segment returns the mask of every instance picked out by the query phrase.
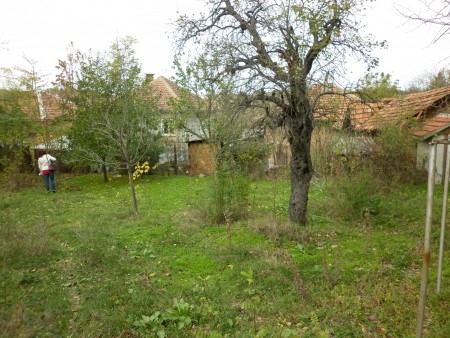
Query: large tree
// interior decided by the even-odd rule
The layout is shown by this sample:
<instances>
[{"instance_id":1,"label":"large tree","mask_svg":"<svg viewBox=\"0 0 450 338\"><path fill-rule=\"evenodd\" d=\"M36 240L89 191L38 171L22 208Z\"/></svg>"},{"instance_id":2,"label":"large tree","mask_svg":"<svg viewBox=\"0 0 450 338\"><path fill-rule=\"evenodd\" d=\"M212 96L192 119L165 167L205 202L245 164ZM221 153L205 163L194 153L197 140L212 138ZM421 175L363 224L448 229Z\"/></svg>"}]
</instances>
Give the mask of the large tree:
<instances>
[{"instance_id":1,"label":"large tree","mask_svg":"<svg viewBox=\"0 0 450 338\"><path fill-rule=\"evenodd\" d=\"M450 69L441 69L434 73L425 73L419 76L409 84L405 91L407 93L411 93L418 92L440 88L446 86L450 86Z\"/></svg>"},{"instance_id":2,"label":"large tree","mask_svg":"<svg viewBox=\"0 0 450 338\"><path fill-rule=\"evenodd\" d=\"M310 151L311 136L314 127L313 118L313 103L309 95L309 85L315 80L328 76L338 76L346 56L360 57L369 63L374 61L370 54L374 40L360 36L360 25L356 14L363 9L364 1L356 0L319 0L315 1L285 0L208 0L206 13L193 18L181 16L177 22L180 48L191 42L196 46L203 43L203 49L212 51L221 56L223 71L235 75L235 82L246 87L247 92L251 92L250 99L268 102L277 105L280 110L273 117L279 125L285 128L292 155L290 164L291 172L291 193L289 209L289 217L292 222L303 224L307 223L307 206L310 183L314 173Z\"/></svg>"},{"instance_id":3,"label":"large tree","mask_svg":"<svg viewBox=\"0 0 450 338\"><path fill-rule=\"evenodd\" d=\"M134 213L138 214L138 209L133 178L134 167L140 161L148 159L157 151L159 134L156 132L159 121L159 111L157 99L152 93L144 78L141 74L141 67L133 49L134 39L127 37L112 44L110 50L104 53L90 54L83 54L75 60L80 63L78 67L68 67L66 62L61 63L62 71L59 81L68 102L69 114L72 125L70 140L73 151L88 160L112 167L127 169L132 196ZM69 70L76 68L73 72Z\"/></svg>"}]
</instances>

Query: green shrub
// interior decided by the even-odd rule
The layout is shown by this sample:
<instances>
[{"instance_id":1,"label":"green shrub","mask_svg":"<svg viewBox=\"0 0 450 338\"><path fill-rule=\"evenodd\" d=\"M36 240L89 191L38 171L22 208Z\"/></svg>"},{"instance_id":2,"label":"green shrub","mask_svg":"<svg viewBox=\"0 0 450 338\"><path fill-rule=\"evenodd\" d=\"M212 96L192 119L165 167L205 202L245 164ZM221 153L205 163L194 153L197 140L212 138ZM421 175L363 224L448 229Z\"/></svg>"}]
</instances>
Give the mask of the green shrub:
<instances>
[{"instance_id":1,"label":"green shrub","mask_svg":"<svg viewBox=\"0 0 450 338\"><path fill-rule=\"evenodd\" d=\"M206 200L205 209L208 219L214 224L221 224L246 218L248 211L250 187L250 178L237 167L233 167L231 161L225 160L217 169L215 175L207 192L209 196Z\"/></svg>"},{"instance_id":2,"label":"green shrub","mask_svg":"<svg viewBox=\"0 0 450 338\"><path fill-rule=\"evenodd\" d=\"M26 165L26 151L23 149L15 147L12 147L7 149L4 148L0 153L0 166L2 173L2 179L4 180L4 184L2 184L3 190L10 191L17 191L24 187L27 187L33 184L34 182L29 183L29 180L24 179L23 173L30 170Z\"/></svg>"},{"instance_id":3,"label":"green shrub","mask_svg":"<svg viewBox=\"0 0 450 338\"><path fill-rule=\"evenodd\" d=\"M416 167L416 146L414 141L411 136L404 130L397 126L390 125L383 128L374 139L375 143L371 153L369 159L373 167L374 178L377 179L382 186L391 188L402 183L414 183L423 180L423 174Z\"/></svg>"},{"instance_id":4,"label":"green shrub","mask_svg":"<svg viewBox=\"0 0 450 338\"><path fill-rule=\"evenodd\" d=\"M375 181L373 180L371 171L367 170L362 170L351 175L345 175L335 178L330 186L330 191L328 207L333 216L349 221L364 218L369 220L371 216L379 213L381 206L381 193Z\"/></svg>"}]
</instances>

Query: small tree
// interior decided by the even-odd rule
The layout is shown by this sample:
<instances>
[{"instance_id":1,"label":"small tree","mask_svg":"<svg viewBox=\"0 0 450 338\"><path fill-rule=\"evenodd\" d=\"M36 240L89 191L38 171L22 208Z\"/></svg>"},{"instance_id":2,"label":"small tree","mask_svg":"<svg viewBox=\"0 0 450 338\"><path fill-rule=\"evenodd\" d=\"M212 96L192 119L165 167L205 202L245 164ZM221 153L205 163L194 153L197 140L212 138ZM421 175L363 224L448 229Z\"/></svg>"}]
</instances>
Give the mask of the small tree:
<instances>
[{"instance_id":1,"label":"small tree","mask_svg":"<svg viewBox=\"0 0 450 338\"><path fill-rule=\"evenodd\" d=\"M19 189L21 180L18 176L23 170L26 149L31 145L31 136L32 132L37 130L35 123L22 109L18 104L17 99L19 93L12 91L0 91L0 171L6 172L8 179L8 185L11 190Z\"/></svg>"},{"instance_id":2,"label":"small tree","mask_svg":"<svg viewBox=\"0 0 450 338\"><path fill-rule=\"evenodd\" d=\"M207 144L213 168L213 182L212 215L215 222L223 222L227 219L236 219L244 215L247 203L244 203L248 194L248 181L246 177L251 170L251 163L259 162L264 156L264 147L258 139L257 134L253 128L251 109L248 105L244 95L237 93L232 76L219 72L217 56L203 54L185 68L177 61L175 62L177 71L177 81L182 89L180 98L171 102L172 111L176 125L191 135Z\"/></svg>"},{"instance_id":3,"label":"small tree","mask_svg":"<svg viewBox=\"0 0 450 338\"><path fill-rule=\"evenodd\" d=\"M398 80L393 81L390 74L381 72L382 73L368 73L360 83L361 91L364 100L376 101L384 98L388 98L397 97L400 93L399 85Z\"/></svg>"},{"instance_id":4,"label":"small tree","mask_svg":"<svg viewBox=\"0 0 450 338\"><path fill-rule=\"evenodd\" d=\"M24 157L31 146L39 144L49 144L52 139L61 136L59 128L55 128L55 122L46 117L41 94L45 91L46 84L45 77L39 75L33 60L25 59L29 64L29 69L19 68L8 69L4 68L0 71L0 80L3 84L4 88L1 92L0 102L1 110L1 138L0 143L4 144L6 155L3 159L4 169L10 170L14 173L18 173L22 169L30 169L21 167L24 162ZM36 162L34 158L34 152L31 151L32 164L35 172L37 171Z\"/></svg>"},{"instance_id":5,"label":"small tree","mask_svg":"<svg viewBox=\"0 0 450 338\"><path fill-rule=\"evenodd\" d=\"M70 111L72 130L70 137L72 149L82 158L107 166L126 169L130 183L134 213L138 214L138 208L133 177L133 169L136 164L158 150L158 139L157 126L159 114L159 110L156 99L140 74L141 68L133 50L134 39L127 37L114 43L108 52L94 55L81 54L79 68L73 73L63 72L59 79L59 83L65 88L63 92L69 95L66 99L72 103Z\"/></svg>"}]
</instances>

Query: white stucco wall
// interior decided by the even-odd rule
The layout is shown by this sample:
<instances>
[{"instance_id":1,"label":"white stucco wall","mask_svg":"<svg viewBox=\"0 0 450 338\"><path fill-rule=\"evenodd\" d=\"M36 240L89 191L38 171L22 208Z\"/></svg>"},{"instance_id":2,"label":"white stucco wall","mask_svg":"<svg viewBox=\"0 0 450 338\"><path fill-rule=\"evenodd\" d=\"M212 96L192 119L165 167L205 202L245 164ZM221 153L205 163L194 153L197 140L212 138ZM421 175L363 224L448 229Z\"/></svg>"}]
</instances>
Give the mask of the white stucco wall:
<instances>
[{"instance_id":1,"label":"white stucco wall","mask_svg":"<svg viewBox=\"0 0 450 338\"><path fill-rule=\"evenodd\" d=\"M423 169L428 170L429 162L428 164L429 159L429 155L431 146L430 144L431 140L426 141L418 141L417 146L417 169ZM443 178L444 145L439 143L437 146L436 158L436 162L435 171L436 169L435 178L435 183L441 183ZM439 136L432 139L445 139L445 136ZM450 156L449 149L450 151L450 145L447 151L448 155L446 156Z\"/></svg>"}]
</instances>

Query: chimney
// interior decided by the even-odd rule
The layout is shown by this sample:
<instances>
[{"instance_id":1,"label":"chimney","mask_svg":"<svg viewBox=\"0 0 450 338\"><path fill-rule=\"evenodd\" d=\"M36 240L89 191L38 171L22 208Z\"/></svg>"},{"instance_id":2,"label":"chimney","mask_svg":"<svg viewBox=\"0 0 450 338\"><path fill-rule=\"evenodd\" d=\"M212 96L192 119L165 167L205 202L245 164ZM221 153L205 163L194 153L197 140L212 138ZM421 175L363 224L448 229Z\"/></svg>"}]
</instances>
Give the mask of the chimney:
<instances>
[{"instance_id":1,"label":"chimney","mask_svg":"<svg viewBox=\"0 0 450 338\"><path fill-rule=\"evenodd\" d=\"M146 73L148 74L145 74L145 82L148 83L152 82L154 79L154 74L150 73Z\"/></svg>"}]
</instances>

